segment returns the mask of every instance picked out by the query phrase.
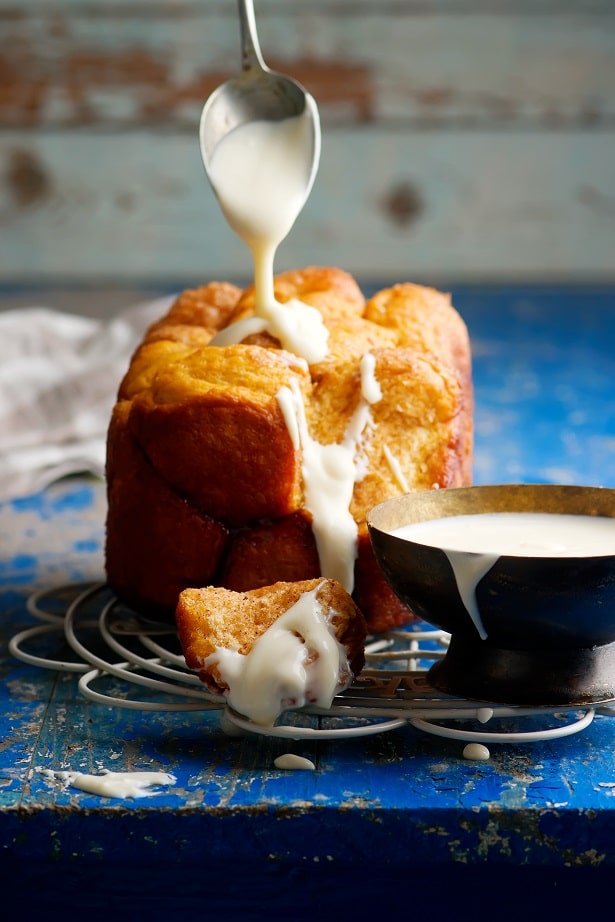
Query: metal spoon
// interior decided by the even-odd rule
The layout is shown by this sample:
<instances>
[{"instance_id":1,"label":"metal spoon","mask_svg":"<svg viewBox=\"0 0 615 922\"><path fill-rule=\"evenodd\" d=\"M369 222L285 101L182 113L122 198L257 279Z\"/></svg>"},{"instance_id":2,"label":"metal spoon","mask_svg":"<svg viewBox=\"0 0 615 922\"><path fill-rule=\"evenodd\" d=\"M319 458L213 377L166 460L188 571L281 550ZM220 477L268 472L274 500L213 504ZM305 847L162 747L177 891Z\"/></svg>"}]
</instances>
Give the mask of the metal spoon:
<instances>
[{"instance_id":1,"label":"metal spoon","mask_svg":"<svg viewBox=\"0 0 615 922\"><path fill-rule=\"evenodd\" d=\"M306 185L306 199L312 186L319 162L321 141L319 112L315 100L298 82L291 78L271 71L264 62L258 41L253 0L238 0L242 53L242 69L239 75L230 79L217 88L206 101L201 114L199 135L201 153L206 173L211 183L210 170L211 158L218 143L231 131L243 123L257 120L277 121L307 113L311 126L311 151L307 152L307 163L311 154L311 166Z\"/></svg>"}]
</instances>

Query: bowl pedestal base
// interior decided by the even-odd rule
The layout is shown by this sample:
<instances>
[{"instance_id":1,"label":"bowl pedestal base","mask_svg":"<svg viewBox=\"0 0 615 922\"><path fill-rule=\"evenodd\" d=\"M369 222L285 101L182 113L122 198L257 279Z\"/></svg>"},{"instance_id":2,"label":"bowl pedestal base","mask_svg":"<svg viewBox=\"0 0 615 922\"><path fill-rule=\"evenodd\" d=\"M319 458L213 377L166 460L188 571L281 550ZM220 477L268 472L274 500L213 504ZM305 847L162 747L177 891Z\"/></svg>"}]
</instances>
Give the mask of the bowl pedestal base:
<instances>
[{"instance_id":1,"label":"bowl pedestal base","mask_svg":"<svg viewBox=\"0 0 615 922\"><path fill-rule=\"evenodd\" d=\"M555 650L515 650L499 648L485 641L452 635L445 657L430 668L427 678L434 688L451 695L482 701L535 706L562 705L596 705L615 699L615 642L591 648Z\"/></svg>"}]
</instances>

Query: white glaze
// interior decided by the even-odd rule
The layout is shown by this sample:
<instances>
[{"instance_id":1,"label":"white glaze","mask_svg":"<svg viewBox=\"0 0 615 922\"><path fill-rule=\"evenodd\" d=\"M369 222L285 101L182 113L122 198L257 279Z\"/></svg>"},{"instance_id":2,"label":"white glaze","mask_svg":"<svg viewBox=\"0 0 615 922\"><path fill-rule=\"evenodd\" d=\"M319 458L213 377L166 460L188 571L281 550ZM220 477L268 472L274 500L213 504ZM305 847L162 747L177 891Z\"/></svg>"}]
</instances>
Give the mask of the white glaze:
<instances>
[{"instance_id":1,"label":"white glaze","mask_svg":"<svg viewBox=\"0 0 615 922\"><path fill-rule=\"evenodd\" d=\"M210 178L223 212L230 226L250 248L266 247L270 253L288 235L305 202L312 162L311 118L308 108L301 115L276 121L257 120L241 124L225 136L214 150L209 169Z\"/></svg>"},{"instance_id":2,"label":"white glaze","mask_svg":"<svg viewBox=\"0 0 615 922\"><path fill-rule=\"evenodd\" d=\"M488 748L482 744L473 742L466 745L463 750L463 757L469 760L482 761L487 761L490 757L490 752Z\"/></svg>"},{"instance_id":3,"label":"white glaze","mask_svg":"<svg viewBox=\"0 0 615 922\"><path fill-rule=\"evenodd\" d=\"M248 336L266 331L267 329L267 323L265 319L257 316L248 316L220 330L210 341L209 345L219 347L237 344Z\"/></svg>"},{"instance_id":4,"label":"white glaze","mask_svg":"<svg viewBox=\"0 0 615 922\"><path fill-rule=\"evenodd\" d=\"M176 777L170 773L153 771L116 772L105 770L99 776L75 771L56 771L44 770L43 775L85 792L111 798L137 798L151 796L161 792L152 789L176 784Z\"/></svg>"},{"instance_id":5,"label":"white glaze","mask_svg":"<svg viewBox=\"0 0 615 922\"><path fill-rule=\"evenodd\" d=\"M210 164L210 177L222 210L230 226L251 250L254 264L255 316L241 320L222 331L212 340L211 345L226 345L239 342L249 334L266 330L280 341L283 347L313 363L320 361L327 355L329 333L318 310L296 299L280 304L274 296L274 259L277 248L290 231L304 204L312 167L311 119L307 108L302 115L278 121L259 121L244 123L225 136L215 149Z\"/></svg>"},{"instance_id":6,"label":"white glaze","mask_svg":"<svg viewBox=\"0 0 615 922\"><path fill-rule=\"evenodd\" d=\"M321 574L325 577L338 580L349 593L354 584L354 562L356 555L357 525L349 509L355 482L354 445L344 443L324 445L311 438L308 428L301 393L294 381L289 388L281 388L277 398L296 449L301 448L301 460L305 507L312 515L312 529L317 547Z\"/></svg>"},{"instance_id":7,"label":"white glaze","mask_svg":"<svg viewBox=\"0 0 615 922\"><path fill-rule=\"evenodd\" d=\"M480 723L487 723L493 716L494 712L491 707L482 707L477 710L477 718Z\"/></svg>"},{"instance_id":8,"label":"white glaze","mask_svg":"<svg viewBox=\"0 0 615 922\"><path fill-rule=\"evenodd\" d=\"M219 648L204 661L207 668L217 665L221 678L229 688L227 699L230 705L242 715L261 725L272 725L280 714L289 707L298 708L309 702L328 709L335 694L341 689L340 676L348 678L350 674L346 652L335 636L334 629L324 616L317 597L320 586L313 590L302 594L296 603L257 639L249 654L245 655L233 650Z\"/></svg>"},{"instance_id":9,"label":"white glaze","mask_svg":"<svg viewBox=\"0 0 615 922\"><path fill-rule=\"evenodd\" d=\"M468 612L479 635L484 640L488 636L482 620L476 598L476 589L481 580L491 569L498 559L498 555L469 553L463 551L447 550L446 553L454 573L458 591L465 607Z\"/></svg>"},{"instance_id":10,"label":"white glaze","mask_svg":"<svg viewBox=\"0 0 615 922\"><path fill-rule=\"evenodd\" d=\"M386 443L383 448L385 458L397 484L403 493L410 493L410 487L404 475L398 460L392 453L388 445Z\"/></svg>"},{"instance_id":11,"label":"white glaze","mask_svg":"<svg viewBox=\"0 0 615 922\"><path fill-rule=\"evenodd\" d=\"M282 770L315 770L315 764L310 760L292 753L285 753L275 758L274 763L275 767Z\"/></svg>"},{"instance_id":12,"label":"white glaze","mask_svg":"<svg viewBox=\"0 0 615 922\"><path fill-rule=\"evenodd\" d=\"M362 357L360 362L361 384L361 392L362 396L367 403L372 404L379 402L382 398L382 392L379 381L376 376L375 369L376 362L373 353L367 352Z\"/></svg>"},{"instance_id":13,"label":"white glaze","mask_svg":"<svg viewBox=\"0 0 615 922\"><path fill-rule=\"evenodd\" d=\"M312 516L312 528L318 551L321 574L328 578L337 579L350 594L354 587L354 564L356 559L358 527L350 511L350 507L355 483L365 475L364 441L373 425L369 402L381 399L381 394L374 370L374 363L367 352L360 365L361 377L361 397L347 427L344 439L341 443L322 444L313 439L309 432L301 392L296 382L291 382L291 388L281 388L277 396L294 447L302 449L302 475L304 484L305 506Z\"/></svg>"},{"instance_id":14,"label":"white glaze","mask_svg":"<svg viewBox=\"0 0 615 922\"><path fill-rule=\"evenodd\" d=\"M505 512L454 516L413 523L394 530L391 534L422 544L443 549L451 564L461 598L481 638L487 637L476 600L476 586L502 555L530 558L607 556L615 554L615 518L606 517L552 513L525 513Z\"/></svg>"},{"instance_id":15,"label":"white glaze","mask_svg":"<svg viewBox=\"0 0 615 922\"><path fill-rule=\"evenodd\" d=\"M615 517L546 513L503 512L452 516L410 524L395 530L394 534L427 545L460 552L498 556L507 555L525 557L579 557L615 555Z\"/></svg>"}]
</instances>

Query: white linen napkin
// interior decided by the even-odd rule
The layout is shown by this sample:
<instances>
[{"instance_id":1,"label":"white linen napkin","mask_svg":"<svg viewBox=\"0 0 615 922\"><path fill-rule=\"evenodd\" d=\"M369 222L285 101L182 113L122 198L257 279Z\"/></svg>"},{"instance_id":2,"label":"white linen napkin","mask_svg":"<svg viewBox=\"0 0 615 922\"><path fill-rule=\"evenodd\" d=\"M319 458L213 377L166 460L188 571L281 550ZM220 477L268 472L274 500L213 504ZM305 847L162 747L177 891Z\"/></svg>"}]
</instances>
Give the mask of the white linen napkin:
<instances>
[{"instance_id":1,"label":"white linen napkin","mask_svg":"<svg viewBox=\"0 0 615 922\"><path fill-rule=\"evenodd\" d=\"M106 321L78 316L43 307L30 307L0 312L0 502L36 493L55 480L72 473L84 472L104 476L106 432L119 384L128 367L130 358L148 326L166 312L173 298L168 297L137 305Z\"/></svg>"}]
</instances>

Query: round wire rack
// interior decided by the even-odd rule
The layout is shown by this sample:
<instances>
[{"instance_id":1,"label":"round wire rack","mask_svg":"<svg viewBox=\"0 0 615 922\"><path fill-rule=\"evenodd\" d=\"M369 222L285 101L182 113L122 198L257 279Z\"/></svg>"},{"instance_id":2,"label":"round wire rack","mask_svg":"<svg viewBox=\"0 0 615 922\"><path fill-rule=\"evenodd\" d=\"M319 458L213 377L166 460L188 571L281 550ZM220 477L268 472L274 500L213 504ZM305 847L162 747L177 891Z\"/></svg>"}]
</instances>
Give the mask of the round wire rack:
<instances>
[{"instance_id":1,"label":"round wire rack","mask_svg":"<svg viewBox=\"0 0 615 922\"><path fill-rule=\"evenodd\" d=\"M589 726L597 713L615 715L615 701L586 706L526 707L468 700L447 695L429 685L428 672L432 663L446 654L449 635L426 624L416 624L367 639L365 668L348 689L335 697L330 708L305 707L284 713L274 726L260 726L233 710L223 696L212 694L185 662L174 624L147 620L124 605L103 582L84 585L70 585L36 592L27 599L27 609L38 623L13 635L8 646L13 657L40 668L76 673L80 692L89 700L109 706L150 711L189 711L218 710L225 732L258 734L291 739L340 739L387 732L409 724L429 734L468 743L468 758L484 758L490 755L484 744L524 742L555 739L577 733ZM301 714L319 718L310 725L302 725ZM531 718L531 729L519 729L525 718Z\"/></svg>"}]
</instances>

